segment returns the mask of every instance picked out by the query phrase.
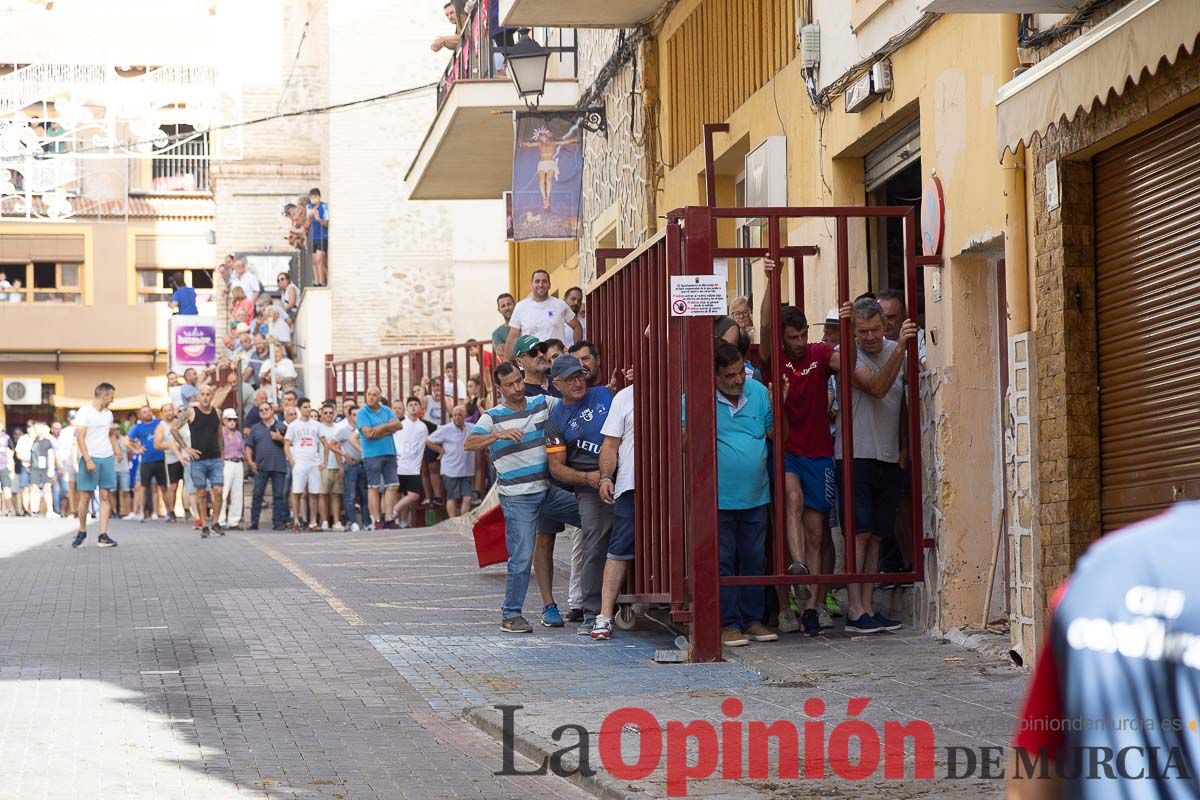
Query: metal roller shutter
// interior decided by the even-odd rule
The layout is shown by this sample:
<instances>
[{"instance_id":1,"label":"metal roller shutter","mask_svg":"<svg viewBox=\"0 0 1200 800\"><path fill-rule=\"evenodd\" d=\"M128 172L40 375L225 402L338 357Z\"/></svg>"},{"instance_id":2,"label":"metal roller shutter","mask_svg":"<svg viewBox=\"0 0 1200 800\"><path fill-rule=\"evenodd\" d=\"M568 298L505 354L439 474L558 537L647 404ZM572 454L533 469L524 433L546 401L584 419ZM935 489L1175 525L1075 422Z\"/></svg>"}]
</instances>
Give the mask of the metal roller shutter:
<instances>
[{"instance_id":1,"label":"metal roller shutter","mask_svg":"<svg viewBox=\"0 0 1200 800\"><path fill-rule=\"evenodd\" d=\"M1190 110L1095 157L1094 170L1100 408L1102 523L1105 531L1152 515L1182 498L1200 499L1200 107Z\"/></svg>"}]
</instances>

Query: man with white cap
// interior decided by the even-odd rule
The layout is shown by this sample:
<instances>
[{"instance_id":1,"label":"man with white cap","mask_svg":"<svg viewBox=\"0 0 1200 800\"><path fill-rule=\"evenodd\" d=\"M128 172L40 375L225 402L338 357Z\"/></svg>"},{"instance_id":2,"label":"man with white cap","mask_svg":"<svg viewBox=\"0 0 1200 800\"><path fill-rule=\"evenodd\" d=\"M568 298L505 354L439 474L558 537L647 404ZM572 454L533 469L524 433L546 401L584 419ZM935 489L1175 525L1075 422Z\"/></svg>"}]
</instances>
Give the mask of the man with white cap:
<instances>
[{"instance_id":1,"label":"man with white cap","mask_svg":"<svg viewBox=\"0 0 1200 800\"><path fill-rule=\"evenodd\" d=\"M223 454L223 471L224 489L218 514L218 525L222 528L239 528L243 507L243 492L245 445L243 436L238 424L238 415L235 409L227 408L222 413L222 425L221 434L224 441Z\"/></svg>"}]
</instances>

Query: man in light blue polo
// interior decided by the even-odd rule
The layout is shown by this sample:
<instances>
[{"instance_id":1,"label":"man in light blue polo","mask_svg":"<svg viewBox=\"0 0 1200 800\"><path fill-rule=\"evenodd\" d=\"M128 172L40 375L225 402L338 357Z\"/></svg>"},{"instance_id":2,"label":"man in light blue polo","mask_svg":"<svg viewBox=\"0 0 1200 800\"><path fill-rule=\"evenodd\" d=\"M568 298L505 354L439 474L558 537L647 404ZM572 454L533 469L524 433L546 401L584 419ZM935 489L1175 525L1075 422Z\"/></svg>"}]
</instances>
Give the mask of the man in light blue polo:
<instances>
[{"instance_id":1,"label":"man in light blue polo","mask_svg":"<svg viewBox=\"0 0 1200 800\"><path fill-rule=\"evenodd\" d=\"M767 439L773 427L773 416L768 391L760 382L746 379L744 361L738 348L726 342L717 342L715 354L716 380L716 435L717 443L720 575L763 575L765 567L765 547L770 489L767 468ZM762 585L720 588L722 644L729 647L743 646L751 642L775 641L778 637L764 625L765 597Z\"/></svg>"},{"instance_id":2,"label":"man in light blue polo","mask_svg":"<svg viewBox=\"0 0 1200 800\"><path fill-rule=\"evenodd\" d=\"M392 434L401 429L401 424L384 400L379 386L369 386L366 392L366 405L359 409L355 420L362 445L361 449L368 483L368 503L371 516L376 522L376 529L394 529L399 527L393 515L399 481L396 468L396 451Z\"/></svg>"},{"instance_id":3,"label":"man in light blue polo","mask_svg":"<svg viewBox=\"0 0 1200 800\"><path fill-rule=\"evenodd\" d=\"M549 483L548 457L545 440L545 427L550 412L559 402L558 398L542 395L526 398L523 375L513 362L502 362L493 371L493 378L505 402L483 413L463 445L466 451L488 450L497 473L497 486L506 526L505 535L509 555L500 630L510 633L528 633L533 629L521 613L529 585L536 536L540 519L568 521L578 526L578 511L573 494ZM563 627L563 619L551 602L543 612L542 624L550 627Z\"/></svg>"}]
</instances>

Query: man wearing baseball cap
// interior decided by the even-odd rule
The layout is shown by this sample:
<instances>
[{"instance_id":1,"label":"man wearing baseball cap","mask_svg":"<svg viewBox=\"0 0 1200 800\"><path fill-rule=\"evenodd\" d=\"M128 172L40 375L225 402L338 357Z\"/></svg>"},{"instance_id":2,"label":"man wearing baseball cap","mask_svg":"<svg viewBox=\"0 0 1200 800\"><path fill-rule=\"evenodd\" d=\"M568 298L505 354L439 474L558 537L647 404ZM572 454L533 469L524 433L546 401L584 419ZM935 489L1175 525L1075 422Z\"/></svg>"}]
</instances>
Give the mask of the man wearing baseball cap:
<instances>
[{"instance_id":1,"label":"man wearing baseball cap","mask_svg":"<svg viewBox=\"0 0 1200 800\"><path fill-rule=\"evenodd\" d=\"M243 509L243 493L245 444L238 422L237 410L227 407L222 413L223 463L223 477L225 489L218 512L218 524L220 528L239 528Z\"/></svg>"},{"instance_id":2,"label":"man wearing baseball cap","mask_svg":"<svg viewBox=\"0 0 1200 800\"><path fill-rule=\"evenodd\" d=\"M530 397L542 395L559 396L558 391L546 380L549 363L546 357L546 350L543 343L532 335L523 335L517 339L513 347L513 358L522 371L525 384L525 396Z\"/></svg>"},{"instance_id":3,"label":"man wearing baseball cap","mask_svg":"<svg viewBox=\"0 0 1200 800\"><path fill-rule=\"evenodd\" d=\"M604 568L613 521L613 507L600 499L599 492L600 483L599 456L604 437L601 432L613 400L612 392L605 386L588 387L588 372L574 355L563 355L556 359L551 369L551 375L563 401L551 410L545 427L546 447L551 478L575 492L581 528L573 547L581 556L572 560L572 567L579 570L583 619L578 634L589 636L600 608ZM535 566L544 547L548 558L552 556L553 538L539 536L535 553Z\"/></svg>"}]
</instances>

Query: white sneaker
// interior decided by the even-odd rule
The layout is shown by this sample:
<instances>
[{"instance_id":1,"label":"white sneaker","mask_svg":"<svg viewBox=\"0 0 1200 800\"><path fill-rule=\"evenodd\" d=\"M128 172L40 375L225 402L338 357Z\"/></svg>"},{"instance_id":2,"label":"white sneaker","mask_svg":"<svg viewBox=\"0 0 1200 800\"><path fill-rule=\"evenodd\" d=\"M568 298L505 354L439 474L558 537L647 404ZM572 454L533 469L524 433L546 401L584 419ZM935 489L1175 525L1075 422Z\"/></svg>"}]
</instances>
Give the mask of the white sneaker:
<instances>
[{"instance_id":1,"label":"white sneaker","mask_svg":"<svg viewBox=\"0 0 1200 800\"><path fill-rule=\"evenodd\" d=\"M351 524L350 529L351 532L359 532L361 529L358 523L356 522Z\"/></svg>"},{"instance_id":2,"label":"white sneaker","mask_svg":"<svg viewBox=\"0 0 1200 800\"><path fill-rule=\"evenodd\" d=\"M122 517L123 520L128 521L141 521L143 518L143 514L135 512Z\"/></svg>"},{"instance_id":3,"label":"white sneaker","mask_svg":"<svg viewBox=\"0 0 1200 800\"><path fill-rule=\"evenodd\" d=\"M46 513L46 518L51 519L61 519L61 514L57 513L52 510L48 510Z\"/></svg>"},{"instance_id":4,"label":"white sneaker","mask_svg":"<svg viewBox=\"0 0 1200 800\"><path fill-rule=\"evenodd\" d=\"M818 619L819 627L823 629L830 629L834 627L834 624L830 613L824 605L818 605L816 608Z\"/></svg>"},{"instance_id":5,"label":"white sneaker","mask_svg":"<svg viewBox=\"0 0 1200 800\"><path fill-rule=\"evenodd\" d=\"M150 519L153 520L159 520L160 518L158 514L154 513L151 517Z\"/></svg>"},{"instance_id":6,"label":"white sneaker","mask_svg":"<svg viewBox=\"0 0 1200 800\"><path fill-rule=\"evenodd\" d=\"M329 531L330 527L329 522L323 519L320 529L323 531Z\"/></svg>"},{"instance_id":7,"label":"white sneaker","mask_svg":"<svg viewBox=\"0 0 1200 800\"><path fill-rule=\"evenodd\" d=\"M332 526L332 530L336 532L343 532L346 530L344 525L339 521Z\"/></svg>"},{"instance_id":8,"label":"white sneaker","mask_svg":"<svg viewBox=\"0 0 1200 800\"><path fill-rule=\"evenodd\" d=\"M800 630L800 626L795 613L789 607L780 611L778 619L778 630L782 633L793 633Z\"/></svg>"},{"instance_id":9,"label":"white sneaker","mask_svg":"<svg viewBox=\"0 0 1200 800\"><path fill-rule=\"evenodd\" d=\"M407 529L411 527L410 523L407 521L403 521L399 523L399 528L402 529Z\"/></svg>"}]
</instances>

